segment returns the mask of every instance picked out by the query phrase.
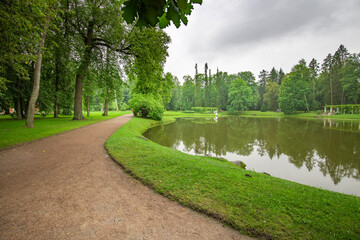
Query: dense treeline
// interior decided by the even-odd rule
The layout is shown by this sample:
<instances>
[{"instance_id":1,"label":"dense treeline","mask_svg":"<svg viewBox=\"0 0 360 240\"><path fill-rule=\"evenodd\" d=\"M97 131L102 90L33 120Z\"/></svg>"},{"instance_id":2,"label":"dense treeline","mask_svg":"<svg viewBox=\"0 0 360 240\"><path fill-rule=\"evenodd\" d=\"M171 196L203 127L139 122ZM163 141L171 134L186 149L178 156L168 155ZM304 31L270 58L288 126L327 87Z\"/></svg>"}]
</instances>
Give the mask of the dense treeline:
<instances>
[{"instance_id":1,"label":"dense treeline","mask_svg":"<svg viewBox=\"0 0 360 240\"><path fill-rule=\"evenodd\" d=\"M72 115L74 120L84 119L83 109L87 109L87 116L90 110L103 110L106 116L109 108L128 107L121 102L125 97L125 103L132 94L137 96L143 94L161 103L169 101L173 81L163 73L163 67L168 54L167 49L171 38L161 29L173 22L178 28L182 23L187 24L187 15L191 14L194 4L201 4L202 0L177 1L158 1L154 3L150 1L122 0L47 0L41 1L5 0L0 3L0 112L8 113L10 108L14 108L18 119L27 118L26 127L32 127L35 110L48 113L53 113L56 118L59 114Z\"/></svg>"},{"instance_id":2,"label":"dense treeline","mask_svg":"<svg viewBox=\"0 0 360 240\"><path fill-rule=\"evenodd\" d=\"M334 54L330 54L326 57L321 65L317 60L313 59L307 64L305 60L301 60L292 69L290 73L285 74L281 68L278 70L273 67L270 71L262 70L258 77L257 82L253 73L249 72L240 72L237 74L230 74L218 70L213 76L206 63L203 73L199 73L197 64L195 67L195 77L185 76L182 87L176 79L175 86L172 90L172 98L170 102L167 106L168 109L177 110L181 109L188 110L194 107L217 107L224 110L236 111L249 109L266 111L267 110L275 111L279 109L288 114L298 111L308 111L320 109L326 105L355 104L359 103L360 97L360 54L350 54L344 46L340 45L338 49Z\"/></svg>"}]
</instances>

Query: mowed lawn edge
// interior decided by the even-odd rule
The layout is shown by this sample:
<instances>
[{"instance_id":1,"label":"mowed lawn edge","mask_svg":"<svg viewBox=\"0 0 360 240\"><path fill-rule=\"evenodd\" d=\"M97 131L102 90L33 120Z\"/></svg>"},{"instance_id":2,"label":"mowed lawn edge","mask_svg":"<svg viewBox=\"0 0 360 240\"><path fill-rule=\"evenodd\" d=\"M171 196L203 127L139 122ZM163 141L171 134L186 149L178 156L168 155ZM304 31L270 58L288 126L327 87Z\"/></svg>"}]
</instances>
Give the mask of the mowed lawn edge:
<instances>
[{"instance_id":1,"label":"mowed lawn edge","mask_svg":"<svg viewBox=\"0 0 360 240\"><path fill-rule=\"evenodd\" d=\"M13 119L7 116L1 116L0 121L0 150L10 147L13 147L17 145L26 143L65 132L93 124L127 114L132 113L129 111L110 111L108 116L102 116L102 112L91 112L89 117L87 117L83 120L72 120L72 116L61 116L58 118L53 118L50 114L46 117L42 117L38 116L34 119L34 128L26 128L24 127L26 119L20 120Z\"/></svg>"},{"instance_id":2,"label":"mowed lawn edge","mask_svg":"<svg viewBox=\"0 0 360 240\"><path fill-rule=\"evenodd\" d=\"M138 118L134 118L113 134L106 143L106 148L113 159L117 162L130 174L152 188L157 192L188 207L216 218L238 230L241 234L268 239L360 239L360 198L303 185L252 171L245 170L227 161L211 157L193 156L159 145L142 137L142 133L154 125L175 121L174 117L166 116L162 122Z\"/></svg>"}]
</instances>

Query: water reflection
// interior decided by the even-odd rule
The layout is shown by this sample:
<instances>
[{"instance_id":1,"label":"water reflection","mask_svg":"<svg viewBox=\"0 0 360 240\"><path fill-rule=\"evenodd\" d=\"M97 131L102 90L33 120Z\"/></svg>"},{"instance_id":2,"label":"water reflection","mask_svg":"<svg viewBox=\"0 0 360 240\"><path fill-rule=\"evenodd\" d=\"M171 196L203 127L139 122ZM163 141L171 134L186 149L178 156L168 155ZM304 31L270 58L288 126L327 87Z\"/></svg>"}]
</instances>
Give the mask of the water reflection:
<instances>
[{"instance_id":1,"label":"water reflection","mask_svg":"<svg viewBox=\"0 0 360 240\"><path fill-rule=\"evenodd\" d=\"M149 129L146 133L146 137L159 144L175 148L188 153L223 157L231 161L241 160L246 164L248 169L269 173L276 176L311 185L348 193L360 195L360 123L329 120L276 119L231 117L212 119L179 119L174 123ZM334 187L343 180L345 186L340 186L350 190L345 190ZM326 180L330 176L331 180ZM278 160L278 162L271 161Z\"/></svg>"}]
</instances>

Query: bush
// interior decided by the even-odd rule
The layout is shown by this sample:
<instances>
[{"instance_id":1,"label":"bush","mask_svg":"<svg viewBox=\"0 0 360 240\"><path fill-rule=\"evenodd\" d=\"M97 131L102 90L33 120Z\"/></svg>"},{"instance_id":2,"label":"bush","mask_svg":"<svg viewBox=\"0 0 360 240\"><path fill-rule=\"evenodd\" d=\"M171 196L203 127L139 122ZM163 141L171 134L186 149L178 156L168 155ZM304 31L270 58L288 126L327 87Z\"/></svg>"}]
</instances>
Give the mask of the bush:
<instances>
[{"instance_id":1,"label":"bush","mask_svg":"<svg viewBox=\"0 0 360 240\"><path fill-rule=\"evenodd\" d=\"M133 96L133 98L129 101L129 105L133 110L134 115L136 116L140 116L144 118L148 118L156 120L161 120L163 116L163 114L165 110L163 105L159 99L155 99L153 96L149 95L138 94Z\"/></svg>"},{"instance_id":2,"label":"bush","mask_svg":"<svg viewBox=\"0 0 360 240\"><path fill-rule=\"evenodd\" d=\"M261 108L261 112L266 112L267 110L267 108L265 104L262 104Z\"/></svg>"},{"instance_id":3,"label":"bush","mask_svg":"<svg viewBox=\"0 0 360 240\"><path fill-rule=\"evenodd\" d=\"M61 114L65 116L71 116L72 114L72 110L69 108L63 108Z\"/></svg>"},{"instance_id":4,"label":"bush","mask_svg":"<svg viewBox=\"0 0 360 240\"><path fill-rule=\"evenodd\" d=\"M120 111L125 111L129 109L129 108L128 104L124 103L123 102L120 108Z\"/></svg>"}]
</instances>

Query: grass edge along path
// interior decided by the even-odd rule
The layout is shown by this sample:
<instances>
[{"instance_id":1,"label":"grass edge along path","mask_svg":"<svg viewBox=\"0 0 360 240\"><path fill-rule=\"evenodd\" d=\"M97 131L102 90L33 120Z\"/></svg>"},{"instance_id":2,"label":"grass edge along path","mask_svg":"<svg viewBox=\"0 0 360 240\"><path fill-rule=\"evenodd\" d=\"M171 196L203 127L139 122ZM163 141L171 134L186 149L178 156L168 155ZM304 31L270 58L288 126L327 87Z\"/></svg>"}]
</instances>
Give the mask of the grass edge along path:
<instances>
[{"instance_id":1,"label":"grass edge along path","mask_svg":"<svg viewBox=\"0 0 360 240\"><path fill-rule=\"evenodd\" d=\"M242 169L227 161L215 158L189 155L157 144L143 138L142 133L148 128L160 123L156 121L134 118L112 135L106 143L106 147L112 158L116 161L130 174L152 188L157 192L184 205L218 219L247 235L267 239L360 239L360 198L307 186L255 172ZM163 122L175 121L173 117L165 117ZM251 177L246 176L248 173Z\"/></svg>"},{"instance_id":2,"label":"grass edge along path","mask_svg":"<svg viewBox=\"0 0 360 240\"><path fill-rule=\"evenodd\" d=\"M25 128L24 126L26 119L20 120L13 119L8 116L0 116L0 130L1 134L0 143L0 150L20 144L22 144L40 139L75 129L97 123L98 122L110 119L127 114L132 113L129 111L109 111L109 116L106 117L102 116L102 112L91 112L89 117L87 117L83 120L72 120L72 116L61 116L58 118L53 118L50 114L49 117L44 117L36 116L34 123L34 128Z\"/></svg>"}]
</instances>

